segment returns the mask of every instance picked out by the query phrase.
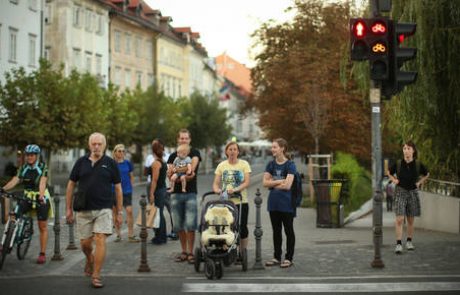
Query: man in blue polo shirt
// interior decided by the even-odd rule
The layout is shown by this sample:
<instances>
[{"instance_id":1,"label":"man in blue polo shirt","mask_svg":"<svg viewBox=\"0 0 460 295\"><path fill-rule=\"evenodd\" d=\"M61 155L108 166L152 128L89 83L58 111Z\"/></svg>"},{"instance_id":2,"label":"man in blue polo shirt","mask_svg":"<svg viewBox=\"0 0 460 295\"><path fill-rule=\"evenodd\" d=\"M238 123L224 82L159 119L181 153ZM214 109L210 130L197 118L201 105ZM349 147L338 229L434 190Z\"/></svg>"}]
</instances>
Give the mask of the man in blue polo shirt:
<instances>
[{"instance_id":1,"label":"man in blue polo shirt","mask_svg":"<svg viewBox=\"0 0 460 295\"><path fill-rule=\"evenodd\" d=\"M112 234L113 227L112 210L113 202L112 185L115 186L117 217L115 222L120 226L122 222L122 193L120 173L116 162L111 158L105 155L106 144L106 140L104 135L100 133L92 133L89 138L89 144L90 154L84 156L77 160L71 172L68 183L66 193L66 216L68 224L74 221L72 206L72 201L73 191L77 183L79 193L84 192L86 201L85 208L76 213L77 230L80 237L80 242L82 250L86 257L85 274L92 277L92 286L95 288L102 288L103 284L100 277L100 272L104 261L106 249L106 240L107 236ZM95 250L93 254L93 240L95 243Z\"/></svg>"}]
</instances>

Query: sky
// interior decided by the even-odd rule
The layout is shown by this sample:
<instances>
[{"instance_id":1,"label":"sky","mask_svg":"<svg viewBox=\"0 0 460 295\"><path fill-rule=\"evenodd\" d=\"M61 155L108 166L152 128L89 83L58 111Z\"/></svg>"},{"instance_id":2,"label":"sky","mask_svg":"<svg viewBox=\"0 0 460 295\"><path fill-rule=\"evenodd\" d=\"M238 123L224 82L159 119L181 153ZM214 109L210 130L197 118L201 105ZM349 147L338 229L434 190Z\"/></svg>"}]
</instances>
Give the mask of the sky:
<instances>
[{"instance_id":1,"label":"sky","mask_svg":"<svg viewBox=\"0 0 460 295\"><path fill-rule=\"evenodd\" d=\"M173 20L171 24L174 27L191 27L192 31L200 33L200 41L207 51L210 57L214 57L225 52L234 59L250 67L254 66L254 62L251 57L250 50L252 43L250 35L263 23L271 19L278 21L285 21L291 16L283 11L292 4L293 0L143 0L154 9L159 9L163 16L171 16Z\"/></svg>"}]
</instances>

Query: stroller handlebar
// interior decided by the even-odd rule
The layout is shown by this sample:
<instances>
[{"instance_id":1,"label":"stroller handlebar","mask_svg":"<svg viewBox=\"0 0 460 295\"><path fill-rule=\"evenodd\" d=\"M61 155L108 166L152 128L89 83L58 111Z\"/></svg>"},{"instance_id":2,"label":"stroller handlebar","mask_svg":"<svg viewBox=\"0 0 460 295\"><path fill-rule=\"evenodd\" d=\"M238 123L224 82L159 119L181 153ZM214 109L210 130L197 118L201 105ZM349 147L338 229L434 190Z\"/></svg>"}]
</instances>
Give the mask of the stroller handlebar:
<instances>
[{"instance_id":1,"label":"stroller handlebar","mask_svg":"<svg viewBox=\"0 0 460 295\"><path fill-rule=\"evenodd\" d=\"M242 196L241 192L236 192L231 195L229 195L225 192L220 193L220 194L213 191L210 191L203 194L201 202L205 202L204 201L207 196L213 195L220 196L221 199L229 199L227 200L234 198L238 198L241 202L242 200Z\"/></svg>"}]
</instances>

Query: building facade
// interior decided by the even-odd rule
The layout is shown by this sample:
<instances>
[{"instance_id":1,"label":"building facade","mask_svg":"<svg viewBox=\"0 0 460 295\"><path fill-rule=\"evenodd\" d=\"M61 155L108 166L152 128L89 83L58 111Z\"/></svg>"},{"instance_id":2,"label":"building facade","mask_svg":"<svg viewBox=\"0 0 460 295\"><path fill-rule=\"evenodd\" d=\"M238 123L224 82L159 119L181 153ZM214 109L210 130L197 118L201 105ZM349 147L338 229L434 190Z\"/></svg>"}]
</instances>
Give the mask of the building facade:
<instances>
[{"instance_id":1,"label":"building facade","mask_svg":"<svg viewBox=\"0 0 460 295\"><path fill-rule=\"evenodd\" d=\"M4 74L16 68L23 67L27 73L37 70L39 66L39 60L42 53L42 43L43 37L41 28L42 26L42 1L36 0L2 0L0 12L0 83L5 83L5 78Z\"/></svg>"},{"instance_id":2,"label":"building facade","mask_svg":"<svg viewBox=\"0 0 460 295\"><path fill-rule=\"evenodd\" d=\"M99 79L101 86L107 87L109 79L109 10L104 1L86 0L73 1L71 0L47 0L45 10L45 52L44 56L55 66L64 65L64 72L67 76L74 69L80 72L87 72L95 76Z\"/></svg>"}]
</instances>

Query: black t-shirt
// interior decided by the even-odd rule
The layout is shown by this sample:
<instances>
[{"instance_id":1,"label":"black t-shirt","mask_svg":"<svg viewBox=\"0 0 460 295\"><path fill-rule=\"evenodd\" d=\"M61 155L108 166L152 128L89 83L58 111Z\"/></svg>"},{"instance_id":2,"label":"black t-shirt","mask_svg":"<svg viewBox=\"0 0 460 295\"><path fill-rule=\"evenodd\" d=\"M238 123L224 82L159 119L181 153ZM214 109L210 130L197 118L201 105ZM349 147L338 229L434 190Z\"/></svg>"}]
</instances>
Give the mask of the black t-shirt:
<instances>
[{"instance_id":1,"label":"black t-shirt","mask_svg":"<svg viewBox=\"0 0 460 295\"><path fill-rule=\"evenodd\" d=\"M419 166L420 166L419 171L419 175L417 175L416 160L414 160L408 163L403 159L401 160L400 175L396 175L399 181L398 187L399 186L407 190L413 190L417 188L415 183L418 181L420 174L425 176L429 173L427 169L420 161ZM398 173L397 168L397 161L391 167L389 171L392 176Z\"/></svg>"},{"instance_id":2,"label":"black t-shirt","mask_svg":"<svg viewBox=\"0 0 460 295\"><path fill-rule=\"evenodd\" d=\"M86 191L86 210L98 210L112 207L114 203L113 198L112 185L115 184L121 183L120 173L116 162L111 158L105 155L99 160L92 165L92 161L89 159L89 155L86 155L77 160L71 172L69 179L75 182L78 182L78 191Z\"/></svg>"},{"instance_id":3,"label":"black t-shirt","mask_svg":"<svg viewBox=\"0 0 460 295\"><path fill-rule=\"evenodd\" d=\"M197 149L191 148L190 152L188 155L193 161L193 157L198 157L198 163L195 169L195 175L191 180L187 182L186 187L186 192L189 193L197 193L197 177L199 165L199 163L201 160L200 152ZM177 152L173 152L169 157L167 163L168 164L173 164L174 160L177 156ZM180 182L176 182L174 188L174 192L180 192L182 191Z\"/></svg>"}]
</instances>

